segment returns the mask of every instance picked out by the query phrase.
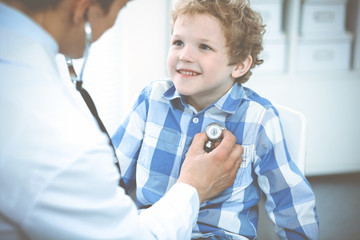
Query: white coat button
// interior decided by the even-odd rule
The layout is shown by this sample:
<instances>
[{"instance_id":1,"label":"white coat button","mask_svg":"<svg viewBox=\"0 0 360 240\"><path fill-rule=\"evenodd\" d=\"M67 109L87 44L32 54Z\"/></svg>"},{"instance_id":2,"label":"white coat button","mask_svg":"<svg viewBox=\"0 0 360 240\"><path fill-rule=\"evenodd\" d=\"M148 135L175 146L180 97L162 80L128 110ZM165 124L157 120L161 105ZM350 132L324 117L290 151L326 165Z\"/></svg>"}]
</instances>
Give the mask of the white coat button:
<instances>
[{"instance_id":1,"label":"white coat button","mask_svg":"<svg viewBox=\"0 0 360 240\"><path fill-rule=\"evenodd\" d=\"M197 124L199 121L200 120L196 117L194 118L193 119L193 123Z\"/></svg>"}]
</instances>

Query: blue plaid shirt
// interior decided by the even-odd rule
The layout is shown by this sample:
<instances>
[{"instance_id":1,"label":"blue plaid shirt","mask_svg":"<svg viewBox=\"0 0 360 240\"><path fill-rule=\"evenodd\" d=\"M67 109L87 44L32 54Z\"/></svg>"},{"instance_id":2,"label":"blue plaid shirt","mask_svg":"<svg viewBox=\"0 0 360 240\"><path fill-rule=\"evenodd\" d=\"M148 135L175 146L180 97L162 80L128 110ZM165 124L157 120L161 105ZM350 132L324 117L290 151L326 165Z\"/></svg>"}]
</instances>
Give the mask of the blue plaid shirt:
<instances>
[{"instance_id":1,"label":"blue plaid shirt","mask_svg":"<svg viewBox=\"0 0 360 240\"><path fill-rule=\"evenodd\" d=\"M129 191L136 189L136 198L140 209L156 203L171 187L177 180L186 153L195 134L203 131L209 123L218 122L222 124L236 136L237 142L244 147L243 161L233 185L228 188L215 198L202 203L194 233L205 233L228 234L234 236L245 236L250 239L255 239L258 219L258 205L263 193L266 194L266 204L269 217L276 223L278 235L283 239L318 239L318 218L316 210L314 194L309 184L303 175L289 157L277 111L268 100L261 97L251 90L236 83L224 96L201 112L197 112L192 106L188 105L169 79L165 79L153 82L144 89L139 96L131 112L113 136L113 141L119 158L124 180Z\"/></svg>"}]
</instances>

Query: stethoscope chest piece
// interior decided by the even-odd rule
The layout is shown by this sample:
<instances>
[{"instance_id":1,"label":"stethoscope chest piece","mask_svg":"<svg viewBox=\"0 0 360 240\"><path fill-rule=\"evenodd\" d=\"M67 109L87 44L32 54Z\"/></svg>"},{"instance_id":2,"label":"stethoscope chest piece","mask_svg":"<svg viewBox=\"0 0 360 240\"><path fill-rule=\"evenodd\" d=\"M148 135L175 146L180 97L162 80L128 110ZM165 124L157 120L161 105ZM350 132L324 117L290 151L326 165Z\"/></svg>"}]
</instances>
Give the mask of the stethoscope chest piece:
<instances>
[{"instance_id":1,"label":"stethoscope chest piece","mask_svg":"<svg viewBox=\"0 0 360 240\"><path fill-rule=\"evenodd\" d=\"M215 145L214 147L215 142L219 142L222 140L223 136L223 130L226 129L222 124L213 122L215 123L211 123L206 127L205 132L208 138L208 140L205 145L204 148L204 149L206 152L210 152L214 149Z\"/></svg>"}]
</instances>

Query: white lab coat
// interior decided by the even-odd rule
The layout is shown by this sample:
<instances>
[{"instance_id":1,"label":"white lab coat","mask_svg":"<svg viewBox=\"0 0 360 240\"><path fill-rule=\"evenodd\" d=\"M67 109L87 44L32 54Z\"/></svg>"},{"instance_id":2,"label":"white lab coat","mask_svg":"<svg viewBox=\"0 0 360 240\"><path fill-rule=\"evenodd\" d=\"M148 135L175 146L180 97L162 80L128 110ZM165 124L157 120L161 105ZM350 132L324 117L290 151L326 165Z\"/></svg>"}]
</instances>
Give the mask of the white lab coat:
<instances>
[{"instance_id":1,"label":"white lab coat","mask_svg":"<svg viewBox=\"0 0 360 240\"><path fill-rule=\"evenodd\" d=\"M176 184L160 202L139 214L135 205L118 185L119 179L118 171L114 165L111 151L105 135L101 132L92 116L76 90L69 87L60 79L55 60L57 45L54 39L28 18L20 13L0 3L0 239L167 239L189 239L198 214L199 200L195 188L185 184Z\"/></svg>"}]
</instances>

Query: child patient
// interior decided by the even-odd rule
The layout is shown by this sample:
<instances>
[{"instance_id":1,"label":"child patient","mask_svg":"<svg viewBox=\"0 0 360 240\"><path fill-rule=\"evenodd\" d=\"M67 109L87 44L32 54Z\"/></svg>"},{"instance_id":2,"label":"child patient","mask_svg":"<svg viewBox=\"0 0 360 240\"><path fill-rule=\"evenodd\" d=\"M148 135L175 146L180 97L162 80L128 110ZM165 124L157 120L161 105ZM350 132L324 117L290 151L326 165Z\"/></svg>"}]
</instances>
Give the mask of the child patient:
<instances>
[{"instance_id":1,"label":"child patient","mask_svg":"<svg viewBox=\"0 0 360 240\"><path fill-rule=\"evenodd\" d=\"M264 28L260 15L252 10L247 0L180 0L172 11L171 42L167 62L169 77L152 82L141 92L131 112L113 136L113 141L119 157L124 180L129 191L136 189L136 197L139 208L145 208L157 202L177 180L183 160L194 135L205 130L208 124L215 122L222 124L237 137L237 143L244 147L243 161L233 185L214 198L203 203L200 210L197 223L193 228L193 239L257 239L258 204L264 193L266 200L266 209L270 218L275 224L276 231L281 239L318 239L318 219L313 192L308 182L289 156L277 111L271 103L243 85L251 76L251 69L262 63L258 56L262 49L262 39Z\"/></svg>"}]
</instances>

